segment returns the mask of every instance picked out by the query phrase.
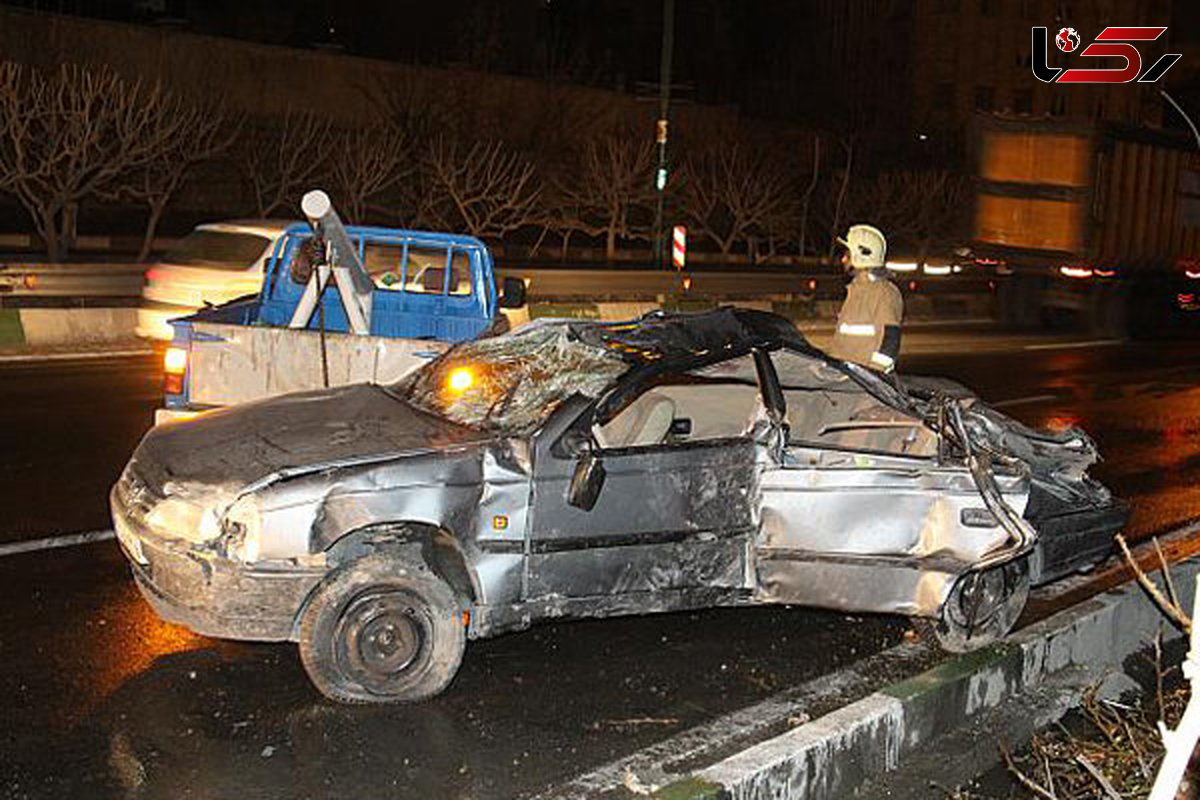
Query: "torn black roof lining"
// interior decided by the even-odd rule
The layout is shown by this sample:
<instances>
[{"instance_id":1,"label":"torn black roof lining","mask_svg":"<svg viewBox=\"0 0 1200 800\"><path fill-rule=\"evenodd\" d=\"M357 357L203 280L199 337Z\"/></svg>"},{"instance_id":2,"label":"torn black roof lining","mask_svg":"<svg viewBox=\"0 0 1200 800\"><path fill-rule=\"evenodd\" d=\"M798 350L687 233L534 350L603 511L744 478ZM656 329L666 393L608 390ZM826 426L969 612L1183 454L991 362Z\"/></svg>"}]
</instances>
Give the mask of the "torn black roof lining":
<instances>
[{"instance_id":1,"label":"torn black roof lining","mask_svg":"<svg viewBox=\"0 0 1200 800\"><path fill-rule=\"evenodd\" d=\"M789 320L770 312L724 306L710 311L691 313L652 312L635 321L624 323L569 322L573 333L583 342L610 350L628 361L636 364L690 362L709 354L744 353L755 347L773 349L784 346L806 353L818 353Z\"/></svg>"}]
</instances>

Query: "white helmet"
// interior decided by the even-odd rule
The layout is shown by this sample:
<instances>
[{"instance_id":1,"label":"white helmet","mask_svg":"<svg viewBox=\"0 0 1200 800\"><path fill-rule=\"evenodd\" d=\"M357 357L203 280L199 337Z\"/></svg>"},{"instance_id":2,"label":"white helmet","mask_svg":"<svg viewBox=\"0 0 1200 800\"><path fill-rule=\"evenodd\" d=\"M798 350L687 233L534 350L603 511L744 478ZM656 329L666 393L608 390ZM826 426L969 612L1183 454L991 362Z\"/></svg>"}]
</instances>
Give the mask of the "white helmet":
<instances>
[{"instance_id":1,"label":"white helmet","mask_svg":"<svg viewBox=\"0 0 1200 800\"><path fill-rule=\"evenodd\" d=\"M871 225L863 224L855 224L850 227L845 238L838 238L838 242L847 247L849 251L849 262L852 267L858 269L870 269L884 267L887 246L885 238L881 231Z\"/></svg>"}]
</instances>

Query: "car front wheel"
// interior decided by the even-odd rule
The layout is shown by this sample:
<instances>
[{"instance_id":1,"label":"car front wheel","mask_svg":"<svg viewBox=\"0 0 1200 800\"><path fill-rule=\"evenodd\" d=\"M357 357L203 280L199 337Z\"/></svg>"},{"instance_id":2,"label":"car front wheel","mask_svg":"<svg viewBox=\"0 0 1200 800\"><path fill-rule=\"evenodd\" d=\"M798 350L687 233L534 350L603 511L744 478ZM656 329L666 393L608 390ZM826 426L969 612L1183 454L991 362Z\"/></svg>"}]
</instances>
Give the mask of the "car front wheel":
<instances>
[{"instance_id":1,"label":"car front wheel","mask_svg":"<svg viewBox=\"0 0 1200 800\"><path fill-rule=\"evenodd\" d=\"M462 606L449 586L423 565L388 555L374 553L332 573L315 591L300 620L299 654L310 679L325 696L338 701L356 703L412 702L437 695L451 682L461 663L466 637L461 615Z\"/></svg>"}]
</instances>

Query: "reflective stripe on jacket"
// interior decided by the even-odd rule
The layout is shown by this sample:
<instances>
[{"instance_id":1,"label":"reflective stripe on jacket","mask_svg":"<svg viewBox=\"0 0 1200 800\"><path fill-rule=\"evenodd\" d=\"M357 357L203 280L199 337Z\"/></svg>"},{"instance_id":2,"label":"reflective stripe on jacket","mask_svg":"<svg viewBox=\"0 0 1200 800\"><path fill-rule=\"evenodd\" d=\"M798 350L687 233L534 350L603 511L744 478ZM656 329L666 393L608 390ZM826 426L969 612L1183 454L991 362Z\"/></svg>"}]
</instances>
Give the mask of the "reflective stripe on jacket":
<instances>
[{"instance_id":1,"label":"reflective stripe on jacket","mask_svg":"<svg viewBox=\"0 0 1200 800\"><path fill-rule=\"evenodd\" d=\"M830 349L831 355L881 371L889 371L893 368L899 347L898 335L894 332L885 345L886 328L893 327L898 334L903 314L903 299L899 289L883 274L876 274L868 270L858 270L847 288L847 295L838 316L836 332Z\"/></svg>"}]
</instances>

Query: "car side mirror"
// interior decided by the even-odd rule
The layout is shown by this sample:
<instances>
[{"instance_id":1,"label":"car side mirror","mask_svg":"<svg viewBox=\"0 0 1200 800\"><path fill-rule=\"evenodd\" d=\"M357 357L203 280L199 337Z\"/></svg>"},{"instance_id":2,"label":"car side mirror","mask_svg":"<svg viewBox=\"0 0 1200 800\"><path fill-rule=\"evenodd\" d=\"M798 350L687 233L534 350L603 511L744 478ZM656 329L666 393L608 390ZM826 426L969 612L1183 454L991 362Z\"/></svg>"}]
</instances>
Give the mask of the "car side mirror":
<instances>
[{"instance_id":1,"label":"car side mirror","mask_svg":"<svg viewBox=\"0 0 1200 800\"><path fill-rule=\"evenodd\" d=\"M523 280L515 277L505 277L502 282L501 293L499 300L499 307L514 309L524 306L526 302L526 288Z\"/></svg>"},{"instance_id":2,"label":"car side mirror","mask_svg":"<svg viewBox=\"0 0 1200 800\"><path fill-rule=\"evenodd\" d=\"M584 511L591 511L595 506L606 477L606 471L601 460L589 449L579 457L568 490L567 503Z\"/></svg>"}]
</instances>

